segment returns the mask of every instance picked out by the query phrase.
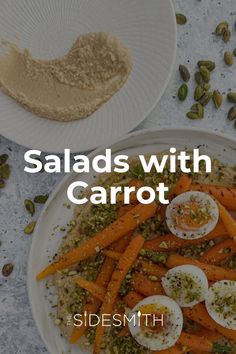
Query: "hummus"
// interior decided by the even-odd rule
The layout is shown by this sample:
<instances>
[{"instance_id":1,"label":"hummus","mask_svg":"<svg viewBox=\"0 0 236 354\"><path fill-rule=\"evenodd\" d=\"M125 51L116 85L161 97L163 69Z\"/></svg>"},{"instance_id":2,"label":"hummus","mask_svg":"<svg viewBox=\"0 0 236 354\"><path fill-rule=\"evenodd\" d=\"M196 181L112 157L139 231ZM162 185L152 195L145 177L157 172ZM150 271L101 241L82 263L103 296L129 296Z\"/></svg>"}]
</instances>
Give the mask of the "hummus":
<instances>
[{"instance_id":1,"label":"hummus","mask_svg":"<svg viewBox=\"0 0 236 354\"><path fill-rule=\"evenodd\" d=\"M107 33L100 32L96 33L90 33L79 36L70 51L64 56L60 58L51 60L42 60L34 58L28 50L20 51L18 47L9 43L4 43L4 47L8 50L0 55L0 83L2 91L14 99L26 109L40 116L51 119L61 121L71 121L89 116L108 100L120 89L127 79L132 67L132 60L127 50L117 38Z\"/></svg>"}]
</instances>

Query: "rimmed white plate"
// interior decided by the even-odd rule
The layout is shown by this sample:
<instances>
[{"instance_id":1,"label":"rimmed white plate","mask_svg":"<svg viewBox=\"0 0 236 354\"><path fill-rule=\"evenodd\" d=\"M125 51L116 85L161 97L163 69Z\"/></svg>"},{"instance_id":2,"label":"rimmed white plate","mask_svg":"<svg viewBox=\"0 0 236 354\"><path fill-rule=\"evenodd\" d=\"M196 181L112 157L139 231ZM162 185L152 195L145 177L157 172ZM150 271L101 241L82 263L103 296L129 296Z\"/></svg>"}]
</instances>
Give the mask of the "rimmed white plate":
<instances>
[{"instance_id":1,"label":"rimmed white plate","mask_svg":"<svg viewBox=\"0 0 236 354\"><path fill-rule=\"evenodd\" d=\"M74 152L91 150L123 135L135 128L152 110L162 95L170 77L173 67L176 49L176 27L174 10L171 0L52 0L0 0L0 37L16 43L22 48L29 48L34 56L45 59L58 57L66 53L80 34L95 31L103 31L112 33L118 37L130 51L134 62L133 70L127 82L116 95L90 117L83 120L67 123L61 123L41 118L27 112L11 99L0 92L0 134L22 145L39 150L59 153L68 147Z\"/></svg>"},{"instance_id":2,"label":"rimmed white plate","mask_svg":"<svg viewBox=\"0 0 236 354\"><path fill-rule=\"evenodd\" d=\"M60 336L58 328L54 324L49 316L50 308L49 304L45 299L46 291L44 282L36 282L35 276L42 268L48 264L48 257L54 255L61 241L62 235L50 236L54 230L55 225L65 225L72 217L72 209L67 209L62 205L67 201L66 192L67 188L74 180L82 180L89 183L93 180L93 173L86 175L77 175L73 172L61 182L50 197L46 204L37 224L34 235L28 265L28 292L34 318L42 338L49 352L52 354L67 353L70 348L72 354L83 354L87 353L76 346L71 346ZM201 146L202 153L208 154L220 159L226 163L235 164L235 159L236 141L226 136L208 131L204 130L184 129L163 129L146 131L130 134L121 140L116 142L111 146L113 154L127 154L131 156L144 153L153 153L167 149L174 146L180 149L185 147L194 148ZM89 158L104 152L104 147L93 152Z\"/></svg>"}]
</instances>

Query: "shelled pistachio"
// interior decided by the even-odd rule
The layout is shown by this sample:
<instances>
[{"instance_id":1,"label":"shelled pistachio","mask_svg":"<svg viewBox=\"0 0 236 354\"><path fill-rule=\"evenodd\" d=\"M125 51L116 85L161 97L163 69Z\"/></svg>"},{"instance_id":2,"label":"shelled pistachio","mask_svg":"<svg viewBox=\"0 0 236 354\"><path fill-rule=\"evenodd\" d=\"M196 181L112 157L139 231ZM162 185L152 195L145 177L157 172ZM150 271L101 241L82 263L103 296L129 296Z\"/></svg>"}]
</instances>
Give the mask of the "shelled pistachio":
<instances>
[{"instance_id":1,"label":"shelled pistachio","mask_svg":"<svg viewBox=\"0 0 236 354\"><path fill-rule=\"evenodd\" d=\"M180 13L176 13L176 20L177 24L181 25L185 25L187 22L187 18L184 14Z\"/></svg>"},{"instance_id":2,"label":"shelled pistachio","mask_svg":"<svg viewBox=\"0 0 236 354\"><path fill-rule=\"evenodd\" d=\"M223 97L221 93L220 94L219 90L215 90L213 93L213 97L212 97L214 104L217 110L218 109L221 107L223 101Z\"/></svg>"}]
</instances>

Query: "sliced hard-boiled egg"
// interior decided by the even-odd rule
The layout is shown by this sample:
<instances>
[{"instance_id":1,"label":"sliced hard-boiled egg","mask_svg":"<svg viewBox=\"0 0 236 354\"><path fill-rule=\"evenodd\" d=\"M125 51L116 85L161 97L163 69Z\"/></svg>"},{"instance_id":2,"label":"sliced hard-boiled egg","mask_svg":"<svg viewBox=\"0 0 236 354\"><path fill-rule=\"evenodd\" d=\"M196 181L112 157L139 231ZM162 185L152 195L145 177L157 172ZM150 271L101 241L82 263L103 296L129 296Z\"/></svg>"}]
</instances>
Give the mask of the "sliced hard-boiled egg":
<instances>
[{"instance_id":1,"label":"sliced hard-boiled egg","mask_svg":"<svg viewBox=\"0 0 236 354\"><path fill-rule=\"evenodd\" d=\"M171 232L178 237L185 239L197 239L202 237L211 232L215 228L219 218L219 210L217 204L212 197L205 193L201 192L191 192L191 191L182 194L176 197L168 206L166 210L166 219L167 225Z\"/></svg>"},{"instance_id":2,"label":"sliced hard-boiled egg","mask_svg":"<svg viewBox=\"0 0 236 354\"><path fill-rule=\"evenodd\" d=\"M166 294L173 299L182 307L191 307L202 301L206 298L208 290L208 281L206 276L204 272L198 267L190 265L181 265L183 266L178 266L167 271L165 275L162 279L162 285L164 289Z\"/></svg>"},{"instance_id":3,"label":"sliced hard-boiled egg","mask_svg":"<svg viewBox=\"0 0 236 354\"><path fill-rule=\"evenodd\" d=\"M224 327L229 329L236 330L236 281L225 280L221 280L213 284L209 289L205 304L208 312L212 319L219 324Z\"/></svg>"},{"instance_id":4,"label":"sliced hard-boiled egg","mask_svg":"<svg viewBox=\"0 0 236 354\"><path fill-rule=\"evenodd\" d=\"M169 297L160 295L154 295L146 298L138 303L131 312L129 318L129 327L131 334L139 344L153 351L168 349L176 343L181 333L183 325L183 317L181 309L177 303Z\"/></svg>"}]
</instances>

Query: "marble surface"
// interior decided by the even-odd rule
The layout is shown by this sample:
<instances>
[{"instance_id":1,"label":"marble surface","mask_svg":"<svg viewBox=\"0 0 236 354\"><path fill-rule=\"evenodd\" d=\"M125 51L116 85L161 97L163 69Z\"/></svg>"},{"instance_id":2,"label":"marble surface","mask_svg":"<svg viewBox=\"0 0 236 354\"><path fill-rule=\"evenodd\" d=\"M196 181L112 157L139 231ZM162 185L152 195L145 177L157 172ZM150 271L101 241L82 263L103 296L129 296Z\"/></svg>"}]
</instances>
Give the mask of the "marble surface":
<instances>
[{"instance_id":1,"label":"marble surface","mask_svg":"<svg viewBox=\"0 0 236 354\"><path fill-rule=\"evenodd\" d=\"M50 193L61 179L63 175L48 175L44 173L32 176L23 172L24 161L23 157L26 150L0 136L0 154L5 153L9 154L9 161L12 173L5 189L0 191L0 238L1 242L0 251L0 269L6 263L10 262L14 264L14 272L6 279L0 273L0 354L39 354L47 352L39 336L31 314L27 293L27 260L31 243L31 236L26 236L22 231L30 219L24 210L23 205L24 200L38 194ZM204 120L200 121L191 121L186 119L185 115L192 103L193 82L189 84L190 92L188 99L183 103L179 103L176 94L177 90L181 83L177 68L180 63L186 64L193 73L198 60L208 58L216 61L217 69L212 76L212 86L226 93L229 89L236 90L235 65L230 68L225 66L222 58L224 50L236 48L236 32L234 28L231 43L225 44L212 34L217 23L225 19L229 21L233 27L236 20L236 0L175 0L176 11L184 13L188 18L188 23L184 26L178 26L178 47L175 70L164 95L152 113L137 129L156 127L166 127L185 126L212 129L226 133L236 138L236 131L226 119L226 115L230 105L225 101L222 108L217 112L211 103L207 108ZM41 208L37 208L36 220Z\"/></svg>"}]
</instances>

